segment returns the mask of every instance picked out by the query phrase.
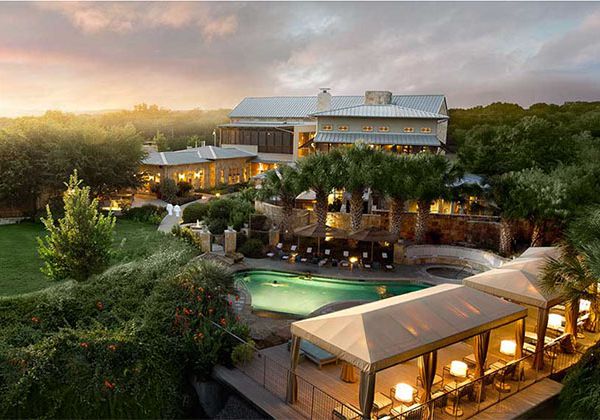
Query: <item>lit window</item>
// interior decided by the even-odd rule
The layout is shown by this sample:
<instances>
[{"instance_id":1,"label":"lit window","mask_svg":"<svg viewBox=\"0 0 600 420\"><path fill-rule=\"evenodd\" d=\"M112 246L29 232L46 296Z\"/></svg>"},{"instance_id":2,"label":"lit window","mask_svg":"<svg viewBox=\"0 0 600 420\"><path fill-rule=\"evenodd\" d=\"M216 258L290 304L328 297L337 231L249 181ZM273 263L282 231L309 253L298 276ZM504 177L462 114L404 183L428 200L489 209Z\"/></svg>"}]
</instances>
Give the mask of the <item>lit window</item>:
<instances>
[{"instance_id":1,"label":"lit window","mask_svg":"<svg viewBox=\"0 0 600 420\"><path fill-rule=\"evenodd\" d=\"M428 127L422 127L421 130L422 133L431 133L432 131L432 129Z\"/></svg>"},{"instance_id":2,"label":"lit window","mask_svg":"<svg viewBox=\"0 0 600 420\"><path fill-rule=\"evenodd\" d=\"M340 125L339 127L338 125L338 130L341 131L348 131L348 126L346 125Z\"/></svg>"},{"instance_id":3,"label":"lit window","mask_svg":"<svg viewBox=\"0 0 600 420\"><path fill-rule=\"evenodd\" d=\"M404 127L403 131L406 133L410 133L414 132L414 128L412 127Z\"/></svg>"},{"instance_id":4,"label":"lit window","mask_svg":"<svg viewBox=\"0 0 600 420\"><path fill-rule=\"evenodd\" d=\"M389 127L387 126L381 126L380 128L379 126L379 131L382 132L387 132L389 131Z\"/></svg>"},{"instance_id":5,"label":"lit window","mask_svg":"<svg viewBox=\"0 0 600 420\"><path fill-rule=\"evenodd\" d=\"M362 129L362 131L366 132L370 132L373 131L373 127L371 126L363 126Z\"/></svg>"},{"instance_id":6,"label":"lit window","mask_svg":"<svg viewBox=\"0 0 600 420\"><path fill-rule=\"evenodd\" d=\"M323 125L322 128L323 131L331 131L333 129L332 125Z\"/></svg>"}]
</instances>

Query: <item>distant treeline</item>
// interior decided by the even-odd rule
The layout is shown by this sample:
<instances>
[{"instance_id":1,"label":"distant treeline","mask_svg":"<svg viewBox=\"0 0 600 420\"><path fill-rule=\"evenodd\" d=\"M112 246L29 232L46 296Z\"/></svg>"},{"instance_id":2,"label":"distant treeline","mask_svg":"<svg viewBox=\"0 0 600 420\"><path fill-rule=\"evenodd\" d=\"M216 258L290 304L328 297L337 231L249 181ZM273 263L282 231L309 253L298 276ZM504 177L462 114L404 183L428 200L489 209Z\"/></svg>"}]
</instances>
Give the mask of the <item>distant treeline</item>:
<instances>
[{"instance_id":1,"label":"distant treeline","mask_svg":"<svg viewBox=\"0 0 600 420\"><path fill-rule=\"evenodd\" d=\"M548 121L555 126L560 126L574 134L588 131L592 137L600 138L600 102L567 102L562 105L540 103L524 108L516 104L498 102L485 106L481 106L465 109L449 109L450 121L448 135L450 143L455 149L465 137L467 131L477 126L511 126L516 124L525 117L538 117Z\"/></svg>"},{"instance_id":2,"label":"distant treeline","mask_svg":"<svg viewBox=\"0 0 600 420\"><path fill-rule=\"evenodd\" d=\"M156 105L138 104L131 110L112 111L103 113L85 114L66 114L56 111L49 111L44 115L53 119L68 118L74 118L97 123L102 126L107 127L133 125L145 141L151 141L158 133L163 134L158 136L161 140L159 148L163 150L176 150L204 142L208 145L213 145L213 131L219 125L228 121L228 109L209 110L205 111L196 109L183 111L176 111L160 107ZM0 118L0 128L8 126L18 118Z\"/></svg>"}]
</instances>

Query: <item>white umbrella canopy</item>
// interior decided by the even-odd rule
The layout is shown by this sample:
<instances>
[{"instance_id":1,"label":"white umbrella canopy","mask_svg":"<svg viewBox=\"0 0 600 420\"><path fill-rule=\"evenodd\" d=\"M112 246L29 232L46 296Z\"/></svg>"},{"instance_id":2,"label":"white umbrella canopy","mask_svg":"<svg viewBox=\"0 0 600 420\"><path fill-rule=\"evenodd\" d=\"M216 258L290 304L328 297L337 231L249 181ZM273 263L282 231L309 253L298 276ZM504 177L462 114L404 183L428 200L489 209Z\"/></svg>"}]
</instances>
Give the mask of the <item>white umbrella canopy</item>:
<instances>
[{"instance_id":1,"label":"white umbrella canopy","mask_svg":"<svg viewBox=\"0 0 600 420\"><path fill-rule=\"evenodd\" d=\"M544 257L532 258L526 258L518 257L520 258L502 264L501 269L511 269L524 271L524 272L535 275L536 279L541 273L548 260Z\"/></svg>"},{"instance_id":2,"label":"white umbrella canopy","mask_svg":"<svg viewBox=\"0 0 600 420\"><path fill-rule=\"evenodd\" d=\"M522 254L517 259L526 258L560 258L561 254L560 248L556 247L530 247Z\"/></svg>"}]
</instances>

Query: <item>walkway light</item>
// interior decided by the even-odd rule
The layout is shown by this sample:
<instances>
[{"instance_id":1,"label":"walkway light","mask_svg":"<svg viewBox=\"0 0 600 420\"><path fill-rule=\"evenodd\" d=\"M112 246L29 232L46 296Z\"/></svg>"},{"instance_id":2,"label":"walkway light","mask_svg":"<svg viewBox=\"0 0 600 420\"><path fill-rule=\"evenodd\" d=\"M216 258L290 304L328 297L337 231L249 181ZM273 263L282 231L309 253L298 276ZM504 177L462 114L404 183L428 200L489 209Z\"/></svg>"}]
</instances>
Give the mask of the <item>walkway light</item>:
<instances>
[{"instance_id":1,"label":"walkway light","mask_svg":"<svg viewBox=\"0 0 600 420\"><path fill-rule=\"evenodd\" d=\"M579 310L580 312L584 312L589 311L591 306L591 302L589 300L581 299L579 303Z\"/></svg>"},{"instance_id":2,"label":"walkway light","mask_svg":"<svg viewBox=\"0 0 600 420\"><path fill-rule=\"evenodd\" d=\"M468 367L467 364L461 361L459 361L455 360L451 362L450 369L450 375L457 377L463 377L463 378L467 376L467 371Z\"/></svg>"},{"instance_id":3,"label":"walkway light","mask_svg":"<svg viewBox=\"0 0 600 420\"><path fill-rule=\"evenodd\" d=\"M500 353L511 356L514 356L516 353L516 342L513 340L501 340L500 347Z\"/></svg>"},{"instance_id":4,"label":"walkway light","mask_svg":"<svg viewBox=\"0 0 600 420\"><path fill-rule=\"evenodd\" d=\"M395 396L394 394L395 399L404 403L410 404L413 400L414 390L412 386L405 383L398 383L395 387Z\"/></svg>"}]
</instances>

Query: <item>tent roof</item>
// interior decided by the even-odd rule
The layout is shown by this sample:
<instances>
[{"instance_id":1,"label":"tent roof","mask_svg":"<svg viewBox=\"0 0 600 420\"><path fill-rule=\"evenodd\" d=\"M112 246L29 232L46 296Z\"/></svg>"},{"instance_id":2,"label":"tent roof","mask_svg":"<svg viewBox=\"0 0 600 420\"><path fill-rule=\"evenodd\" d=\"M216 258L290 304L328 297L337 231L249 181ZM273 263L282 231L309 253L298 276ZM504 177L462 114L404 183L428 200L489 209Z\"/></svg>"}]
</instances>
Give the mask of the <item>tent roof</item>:
<instances>
[{"instance_id":1,"label":"tent roof","mask_svg":"<svg viewBox=\"0 0 600 420\"><path fill-rule=\"evenodd\" d=\"M557 293L547 291L542 288L539 281L539 276L549 256L559 256L559 249L551 247L544 248L530 248L519 257L504 264L499 268L465 278L463 284L496 296L505 298L518 303L529 305L544 309L549 308L565 300Z\"/></svg>"},{"instance_id":2,"label":"tent roof","mask_svg":"<svg viewBox=\"0 0 600 420\"><path fill-rule=\"evenodd\" d=\"M525 309L515 304L464 286L448 284L438 286L389 298L324 315L295 322L291 326L291 333L317 345L365 371L374 372L385 369L423 354L445 347L483 332L509 323L525 317L527 313Z\"/></svg>"}]
</instances>

